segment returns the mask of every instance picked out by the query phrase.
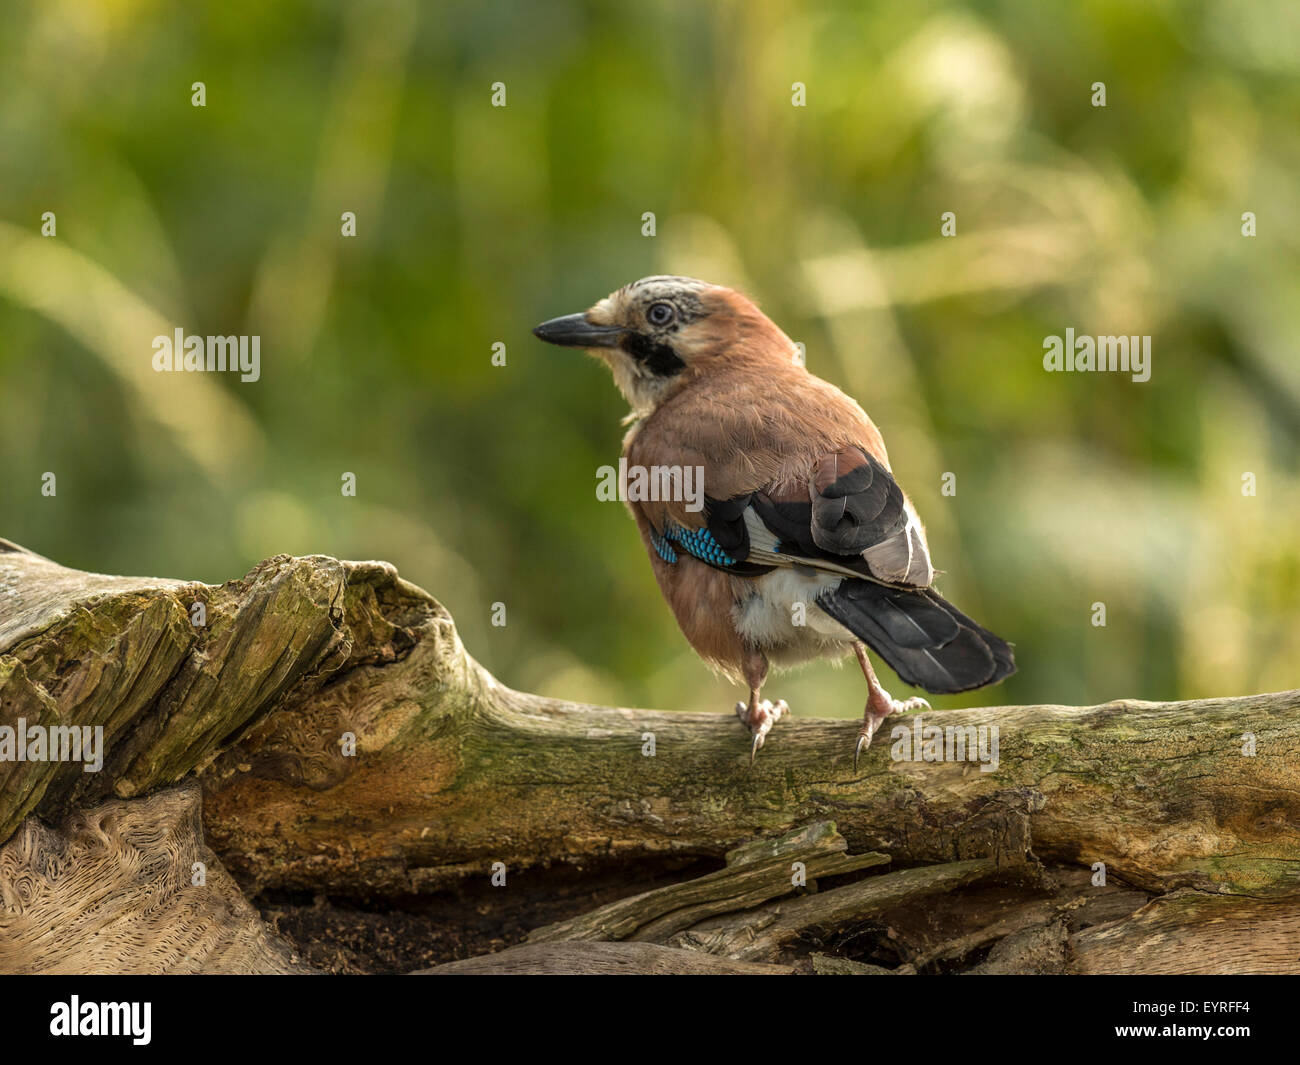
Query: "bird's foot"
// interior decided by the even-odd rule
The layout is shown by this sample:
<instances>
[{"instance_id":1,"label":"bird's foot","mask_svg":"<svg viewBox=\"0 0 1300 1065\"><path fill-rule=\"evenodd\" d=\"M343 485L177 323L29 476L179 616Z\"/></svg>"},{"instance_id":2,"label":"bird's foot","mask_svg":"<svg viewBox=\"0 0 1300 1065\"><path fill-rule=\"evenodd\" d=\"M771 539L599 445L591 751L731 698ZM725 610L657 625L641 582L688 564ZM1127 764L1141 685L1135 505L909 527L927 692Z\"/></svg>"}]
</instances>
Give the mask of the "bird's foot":
<instances>
[{"instance_id":1,"label":"bird's foot","mask_svg":"<svg viewBox=\"0 0 1300 1065\"><path fill-rule=\"evenodd\" d=\"M764 745L766 736L776 722L789 713L788 704L783 700L778 700L774 705L770 700L764 699L760 702L756 702L752 709L744 702L737 702L735 709L738 718L749 730L753 737L750 759L751 767L759 749Z\"/></svg>"},{"instance_id":2,"label":"bird's foot","mask_svg":"<svg viewBox=\"0 0 1300 1065\"><path fill-rule=\"evenodd\" d=\"M879 688L869 700L865 709L863 723L859 730L854 753L854 769L856 773L860 754L869 747L876 730L890 714L932 709L927 700L921 697L912 697L905 700L894 700L884 688Z\"/></svg>"}]
</instances>

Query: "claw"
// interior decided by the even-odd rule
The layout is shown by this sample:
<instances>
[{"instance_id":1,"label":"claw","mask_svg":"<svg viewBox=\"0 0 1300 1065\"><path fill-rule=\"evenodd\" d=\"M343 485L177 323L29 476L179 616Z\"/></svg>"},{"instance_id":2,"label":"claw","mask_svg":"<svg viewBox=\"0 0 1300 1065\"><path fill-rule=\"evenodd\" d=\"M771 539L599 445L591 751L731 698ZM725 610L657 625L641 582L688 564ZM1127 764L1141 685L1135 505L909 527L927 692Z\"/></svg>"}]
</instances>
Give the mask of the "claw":
<instances>
[{"instance_id":1,"label":"claw","mask_svg":"<svg viewBox=\"0 0 1300 1065\"><path fill-rule=\"evenodd\" d=\"M869 747L879 725L889 714L917 711L928 711L932 709L927 700L918 696L901 701L890 698L887 692L880 690L885 699L889 700L889 709L881 713L873 713L869 704L864 717L863 725L859 732L854 754L854 771L857 771L860 754Z\"/></svg>"},{"instance_id":2,"label":"claw","mask_svg":"<svg viewBox=\"0 0 1300 1065\"><path fill-rule=\"evenodd\" d=\"M861 731L858 736L857 742L855 747L853 767L856 774L860 755L862 751L869 747L872 737L872 733L867 731Z\"/></svg>"},{"instance_id":3,"label":"claw","mask_svg":"<svg viewBox=\"0 0 1300 1065\"><path fill-rule=\"evenodd\" d=\"M789 711L788 705L783 699L774 704L767 700L761 700L752 711L745 702L736 703L735 711L741 722L750 730L753 737L750 755L750 766L753 766L757 753L764 745L766 736L776 722L786 715Z\"/></svg>"}]
</instances>

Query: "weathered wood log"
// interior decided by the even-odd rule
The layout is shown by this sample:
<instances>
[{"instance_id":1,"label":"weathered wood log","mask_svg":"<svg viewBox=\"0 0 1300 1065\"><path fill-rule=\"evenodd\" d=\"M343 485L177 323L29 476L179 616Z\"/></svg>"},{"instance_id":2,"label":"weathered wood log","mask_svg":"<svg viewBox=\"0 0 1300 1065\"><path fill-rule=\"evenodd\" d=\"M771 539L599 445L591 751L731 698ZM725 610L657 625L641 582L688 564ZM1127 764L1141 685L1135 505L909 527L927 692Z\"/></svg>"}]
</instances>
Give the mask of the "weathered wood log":
<instances>
[{"instance_id":1,"label":"weathered wood log","mask_svg":"<svg viewBox=\"0 0 1300 1065\"><path fill-rule=\"evenodd\" d=\"M1185 890L1155 899L1129 918L1085 930L1070 938L1071 972L1083 974L1241 974L1294 974L1300 971L1300 899L1232 898Z\"/></svg>"},{"instance_id":2,"label":"weathered wood log","mask_svg":"<svg viewBox=\"0 0 1300 1065\"><path fill-rule=\"evenodd\" d=\"M888 928L887 940L903 968L923 972L952 970L973 971L969 963L991 947L987 971L1046 972L1048 962L1043 951L1049 942L1057 971L1067 971L1066 944L1068 937L1105 924L1122 921L1146 905L1151 896L1116 882L1097 884L1097 877L1086 869L1057 868L1037 870L1032 863L1023 867L1019 881L1004 876L969 889L930 899L924 907L895 907L883 912L877 921Z\"/></svg>"},{"instance_id":3,"label":"weathered wood log","mask_svg":"<svg viewBox=\"0 0 1300 1065\"><path fill-rule=\"evenodd\" d=\"M839 888L765 906L754 911L700 923L670 938L669 945L749 961L774 961L800 937L810 933L830 933L863 921L902 903L924 904L929 898L995 874L998 866L988 859L948 863L875 876Z\"/></svg>"},{"instance_id":4,"label":"weathered wood log","mask_svg":"<svg viewBox=\"0 0 1300 1065\"><path fill-rule=\"evenodd\" d=\"M926 714L927 724L999 726L999 770L979 773L970 763L894 761L883 735L854 774L847 722L795 718L782 725L751 772L743 733L729 716L590 707L523 694L502 686L467 655L445 610L385 564L277 557L225 586L101 576L66 569L12 546L0 554L0 715L104 727L107 757L98 775L69 764L0 762L0 839L31 812L55 821L80 802L141 794L198 771L208 797L204 814L211 841L236 874L256 886L408 893L482 874L493 860L518 868L669 853L719 856L744 840L817 819L834 820L854 850L875 849L911 863L958 860L1031 845L1040 859L1107 864L1112 874L1153 891L1186 886L1219 891L1286 894L1300 885L1300 838L1284 830L1300 812L1300 691L1169 704L1121 701L1094 707L1004 707ZM193 603L205 604L206 625L191 624ZM656 756L642 756L644 733L655 734ZM348 732L358 739L355 758L339 745ZM1255 756L1241 753L1246 733L1254 736Z\"/></svg>"},{"instance_id":5,"label":"weathered wood log","mask_svg":"<svg viewBox=\"0 0 1300 1065\"><path fill-rule=\"evenodd\" d=\"M0 850L0 974L144 973L192 973L237 974L306 972L310 970L263 923L202 839L199 789L191 784L133 801L111 800L70 816L57 832L31 818Z\"/></svg>"},{"instance_id":6,"label":"weathered wood log","mask_svg":"<svg viewBox=\"0 0 1300 1065\"><path fill-rule=\"evenodd\" d=\"M796 890L792 869L796 862L801 866L805 882L812 885L817 877L841 875L888 863L889 857L875 852L849 857L846 843L830 822L817 822L774 840L761 840L728 852L726 867L718 872L626 898L575 918L536 929L529 935L529 942L577 940L632 940L662 943L674 934L717 914L745 910Z\"/></svg>"},{"instance_id":7,"label":"weathered wood log","mask_svg":"<svg viewBox=\"0 0 1300 1065\"><path fill-rule=\"evenodd\" d=\"M1039 899L1026 902L1008 914L976 925L972 930L920 954L908 963L914 969L923 970L938 963L963 958L985 946L1013 937L1030 930L1037 931L1058 925L1059 902L1054 899ZM1060 935L1062 943L1067 932L1062 928Z\"/></svg>"},{"instance_id":8,"label":"weathered wood log","mask_svg":"<svg viewBox=\"0 0 1300 1065\"><path fill-rule=\"evenodd\" d=\"M1041 862L1058 869L1105 864L1109 877L1157 895L1185 889L1191 898L1238 896L1243 906L1300 892L1300 762L1300 691L1179 703L1116 702L1094 707L1002 707L924 714L926 725L997 727L1001 760L993 773L963 761L896 760L884 733L853 772L851 723L798 718L782 722L751 771L746 736L731 716L603 708L546 699L506 689L467 655L445 609L385 564L277 556L225 585L81 573L0 541L0 843L41 823L58 826L103 800L148 796L189 777L201 783L206 840L246 891L297 890L397 898L485 877L497 861L524 892L549 867L611 871L629 860L720 859L736 845L818 820L834 821L853 852L879 851L896 864ZM1136 955L1105 946L1138 935L1155 917L1117 915L1111 925L1058 929L1059 909L1038 923L984 921L969 941L930 956L919 946L908 965L946 962L999 940L1046 935L1042 964L1050 968L1063 933L1071 969L1114 972ZM99 773L69 761L4 760L5 732L26 726L103 727L105 760ZM1245 929L1286 929L1285 902L1242 923ZM1285 951L1241 963L1300 967ZM1211 920L1209 907L1189 907L1179 928ZM1148 949L1151 965L1177 964ZM848 908L835 920L855 920L863 911Z\"/></svg>"}]
</instances>

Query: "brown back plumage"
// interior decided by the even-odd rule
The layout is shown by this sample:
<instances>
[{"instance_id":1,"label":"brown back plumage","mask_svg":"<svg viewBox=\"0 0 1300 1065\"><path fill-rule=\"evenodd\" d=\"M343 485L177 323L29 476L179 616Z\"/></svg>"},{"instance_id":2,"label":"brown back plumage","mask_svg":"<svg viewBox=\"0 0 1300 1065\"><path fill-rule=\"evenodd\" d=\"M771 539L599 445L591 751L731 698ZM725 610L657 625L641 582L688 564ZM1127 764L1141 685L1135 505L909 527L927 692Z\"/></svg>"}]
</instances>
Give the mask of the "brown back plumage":
<instances>
[{"instance_id":1,"label":"brown back plumage","mask_svg":"<svg viewBox=\"0 0 1300 1065\"><path fill-rule=\"evenodd\" d=\"M887 452L880 432L857 402L810 372L798 361L796 345L746 297L731 289L711 287L702 299L709 315L684 330L675 345L687 364L670 392L628 433L623 449L630 465L702 465L707 495L719 500L766 488L779 494L806 484L820 457L848 445L860 446L889 470ZM651 520L663 515L684 524L699 524L677 501L662 504Z\"/></svg>"}]
</instances>

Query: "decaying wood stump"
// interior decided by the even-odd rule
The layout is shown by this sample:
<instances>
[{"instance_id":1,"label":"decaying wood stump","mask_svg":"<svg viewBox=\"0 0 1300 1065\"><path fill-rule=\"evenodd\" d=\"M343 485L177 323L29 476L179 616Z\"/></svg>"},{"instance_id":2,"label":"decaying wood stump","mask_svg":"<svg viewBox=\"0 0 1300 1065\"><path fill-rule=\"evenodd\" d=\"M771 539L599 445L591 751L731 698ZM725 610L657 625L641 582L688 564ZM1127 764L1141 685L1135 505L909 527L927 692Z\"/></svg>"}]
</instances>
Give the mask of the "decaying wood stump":
<instances>
[{"instance_id":1,"label":"decaying wood stump","mask_svg":"<svg viewBox=\"0 0 1300 1065\"><path fill-rule=\"evenodd\" d=\"M985 971L1300 971L1300 691L1180 703L1115 702L1095 707L1029 706L925 713L926 725L997 726L1000 740L996 772L966 762L894 760L883 734L853 772L849 722L787 719L751 771L746 736L729 716L606 708L550 700L506 689L464 652L448 612L385 563L278 557L223 585L81 573L0 540L0 758L5 725L103 727L103 768L90 774L76 761L0 761L0 971L95 970L105 964L103 927L91 946L84 878L111 886L123 914L155 930L158 952L125 964L143 970L270 971L302 965L256 918L222 868L250 895L291 892L399 900L486 879L496 866L543 888L548 869L591 874L711 861L717 870L658 895L629 880L622 903L533 930L534 946L500 954L499 967L572 967L585 942L642 943L827 973L858 965L822 951L869 928L888 936L893 973L945 968ZM165 832L153 842L92 846L96 825L195 818L201 787L203 836ZM614 950L592 965L663 967L681 954ZM191 896L184 867L207 848L208 902ZM1233 959L1194 946L1207 927L1232 929ZM205 947L176 945L162 933L173 906ZM728 852L757 839L769 850L759 871ZM53 921L55 946L31 944L31 920ZM151 846L172 850L167 861L138 863ZM135 867L111 874L129 848ZM459 971L493 971L490 958ZM790 870L798 860L814 894ZM1109 886L1092 883L1102 862Z\"/></svg>"},{"instance_id":2,"label":"decaying wood stump","mask_svg":"<svg viewBox=\"0 0 1300 1065\"><path fill-rule=\"evenodd\" d=\"M0 972L49 973L283 973L309 971L266 927L202 839L199 789L192 785L170 789L133 801L111 800L70 816L61 831L52 831L30 817L0 851Z\"/></svg>"}]
</instances>

